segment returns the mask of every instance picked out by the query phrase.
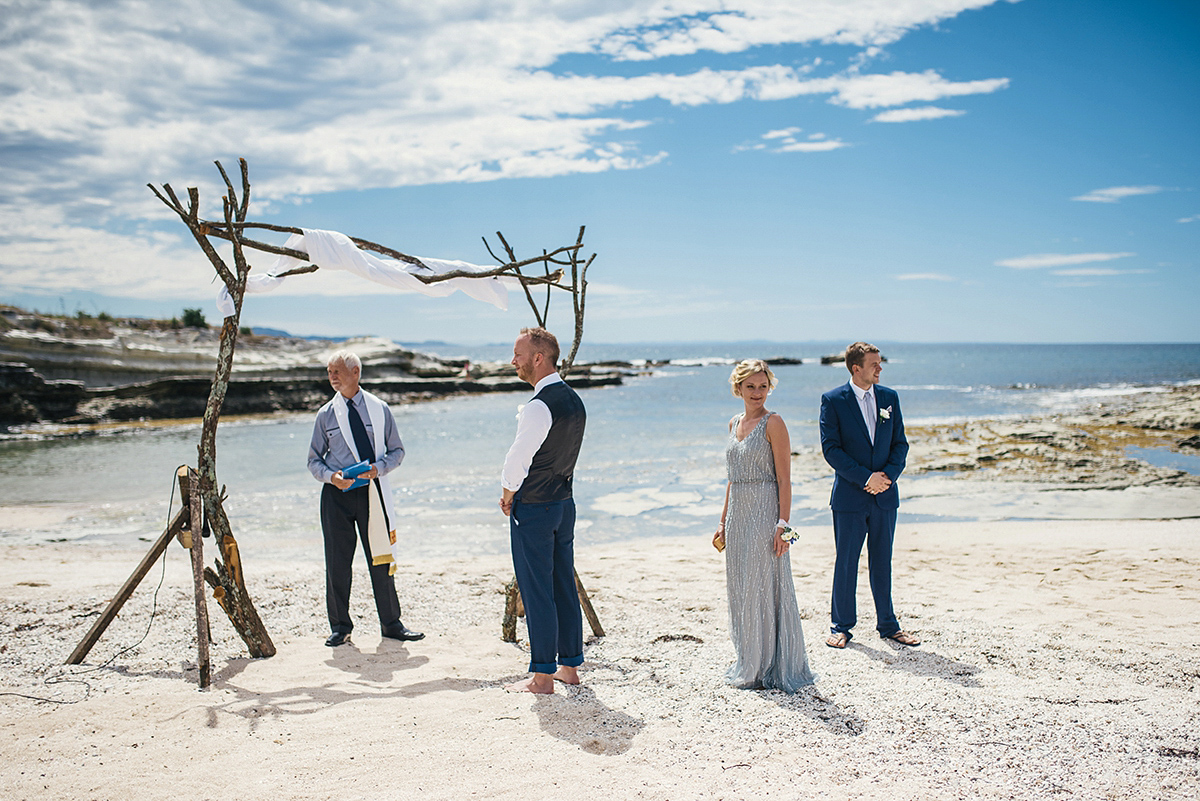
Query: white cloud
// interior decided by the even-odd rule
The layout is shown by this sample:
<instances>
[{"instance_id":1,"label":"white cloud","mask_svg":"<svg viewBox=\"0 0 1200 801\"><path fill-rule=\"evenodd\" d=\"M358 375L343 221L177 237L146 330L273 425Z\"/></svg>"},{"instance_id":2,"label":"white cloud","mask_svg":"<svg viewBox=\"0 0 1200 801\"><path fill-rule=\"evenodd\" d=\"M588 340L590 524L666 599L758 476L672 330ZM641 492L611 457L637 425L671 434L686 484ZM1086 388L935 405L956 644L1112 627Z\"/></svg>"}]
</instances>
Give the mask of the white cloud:
<instances>
[{"instance_id":1,"label":"white cloud","mask_svg":"<svg viewBox=\"0 0 1200 801\"><path fill-rule=\"evenodd\" d=\"M824 140L801 142L789 142L784 144L777 148L776 152L824 152L834 150L848 146L848 144L837 139L824 139Z\"/></svg>"},{"instance_id":2,"label":"white cloud","mask_svg":"<svg viewBox=\"0 0 1200 801\"><path fill-rule=\"evenodd\" d=\"M950 282L958 280L948 275L933 273L907 273L897 275L895 279L903 281L929 281Z\"/></svg>"},{"instance_id":3,"label":"white cloud","mask_svg":"<svg viewBox=\"0 0 1200 801\"><path fill-rule=\"evenodd\" d=\"M791 127L784 129L770 131L762 135L762 138L766 139L785 138L792 138L796 134L802 131L802 129L797 127Z\"/></svg>"},{"instance_id":4,"label":"white cloud","mask_svg":"<svg viewBox=\"0 0 1200 801\"><path fill-rule=\"evenodd\" d=\"M725 4L681 0L657 6L639 26L614 32L603 41L599 49L620 58L642 60L690 54L705 50L724 53L741 52L753 46L805 42L819 42L849 45L874 49L898 40L913 27L932 24L954 16L964 10L989 6L994 0L890 0L883 2L840 0L805 0L801 2L738 2Z\"/></svg>"},{"instance_id":5,"label":"white cloud","mask_svg":"<svg viewBox=\"0 0 1200 801\"><path fill-rule=\"evenodd\" d=\"M1085 194L1070 199L1077 201L1111 203L1115 203L1126 197L1158 193L1164 191L1164 187L1152 185L1145 186L1130 186L1112 187L1093 190Z\"/></svg>"},{"instance_id":6,"label":"white cloud","mask_svg":"<svg viewBox=\"0 0 1200 801\"><path fill-rule=\"evenodd\" d=\"M815 133L808 135L807 141L798 141L795 136L803 130L795 126L790 128L770 131L760 137L768 142L751 143L739 145L734 148L734 152L750 150L763 150L767 149L775 153L798 152L826 152L849 146L849 144L838 139L830 139L825 133Z\"/></svg>"},{"instance_id":7,"label":"white cloud","mask_svg":"<svg viewBox=\"0 0 1200 801\"><path fill-rule=\"evenodd\" d=\"M833 102L852 108L862 109L902 105L913 102L932 102L948 97L995 92L1008 86L1008 79L993 79L957 82L946 80L932 69L921 73L894 72L889 74L848 75L806 82L816 92L824 90L834 92Z\"/></svg>"},{"instance_id":8,"label":"white cloud","mask_svg":"<svg viewBox=\"0 0 1200 801\"><path fill-rule=\"evenodd\" d=\"M1110 268L1071 268L1073 269L1055 270L1051 274L1062 276L1095 277L1124 275L1131 274L1146 274L1154 271L1147 269L1138 269L1122 270Z\"/></svg>"},{"instance_id":9,"label":"white cloud","mask_svg":"<svg viewBox=\"0 0 1200 801\"><path fill-rule=\"evenodd\" d=\"M1200 214L1199 214L1188 217L1181 218L1177 221L1180 223L1186 223L1200 221Z\"/></svg>"},{"instance_id":10,"label":"white cloud","mask_svg":"<svg viewBox=\"0 0 1200 801\"><path fill-rule=\"evenodd\" d=\"M934 106L926 106L926 107L899 109L882 112L871 119L875 122L889 122L893 123L935 119L960 116L967 112L959 110L947 109Z\"/></svg>"},{"instance_id":11,"label":"white cloud","mask_svg":"<svg viewBox=\"0 0 1200 801\"><path fill-rule=\"evenodd\" d=\"M1051 267L1056 267L1107 261L1134 256L1136 253L1124 252L1117 253L1089 253L1067 254L1036 254L996 261L995 265L1017 269L1031 269Z\"/></svg>"},{"instance_id":12,"label":"white cloud","mask_svg":"<svg viewBox=\"0 0 1200 801\"><path fill-rule=\"evenodd\" d=\"M199 185L206 217L218 214L220 191L210 161L245 156L251 165L257 211L329 191L649 168L667 153L641 150L638 135L650 123L634 104L652 101L691 106L822 96L847 109L870 109L997 91L1008 79L953 81L934 71L865 74L865 62L907 32L992 3L996 0L809 0L797 4L771 0L575 0L510 0L346 5L332 0L310 0L296 7L245 0L113 0L103 3L24 3L19 14L0 14L0 149L0 215L31 212L38 223L35 239L8 230L0 252L0 289L31 289L49 282L113 293L165 292L156 279L143 280L149 263L169 274L184 252L141 234L116 233L171 216L144 188L147 181ZM839 73L831 61L815 58L803 65L772 63L755 47L820 42L860 49L861 58ZM704 52L745 54L760 61L737 69L680 71L664 57ZM763 140L782 152L835 150L848 143L816 133L799 143L797 126ZM561 58L586 56L597 74L554 70ZM609 58L644 63L648 70L603 74ZM56 253L35 271L39 246Z\"/></svg>"}]
</instances>

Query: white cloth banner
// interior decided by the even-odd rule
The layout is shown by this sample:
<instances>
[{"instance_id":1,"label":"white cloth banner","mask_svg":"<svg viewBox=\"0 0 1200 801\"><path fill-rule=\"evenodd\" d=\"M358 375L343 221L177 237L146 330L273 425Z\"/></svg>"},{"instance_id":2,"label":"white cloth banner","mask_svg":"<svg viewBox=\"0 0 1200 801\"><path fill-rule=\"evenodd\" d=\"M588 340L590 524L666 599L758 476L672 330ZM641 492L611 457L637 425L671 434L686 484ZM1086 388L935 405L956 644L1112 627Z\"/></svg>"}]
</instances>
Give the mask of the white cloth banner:
<instances>
[{"instance_id":1,"label":"white cloth banner","mask_svg":"<svg viewBox=\"0 0 1200 801\"><path fill-rule=\"evenodd\" d=\"M471 297L491 304L502 310L507 310L507 283L517 283L517 278L508 276L481 278L459 277L432 284L424 283L414 276L419 274L434 275L458 270L482 272L492 269L462 261L418 257L429 269L395 259L385 258L359 249L346 235L334 231L302 229L304 234L292 234L283 247L304 251L309 254L309 262L304 262L289 256L280 256L267 275L249 275L246 287L246 293L262 293L274 290L286 280L276 274L312 263L323 269L346 271L373 282L434 297L446 297L458 289ZM227 288L222 287L217 298L217 306L223 318L233 315L235 310L233 300Z\"/></svg>"}]
</instances>

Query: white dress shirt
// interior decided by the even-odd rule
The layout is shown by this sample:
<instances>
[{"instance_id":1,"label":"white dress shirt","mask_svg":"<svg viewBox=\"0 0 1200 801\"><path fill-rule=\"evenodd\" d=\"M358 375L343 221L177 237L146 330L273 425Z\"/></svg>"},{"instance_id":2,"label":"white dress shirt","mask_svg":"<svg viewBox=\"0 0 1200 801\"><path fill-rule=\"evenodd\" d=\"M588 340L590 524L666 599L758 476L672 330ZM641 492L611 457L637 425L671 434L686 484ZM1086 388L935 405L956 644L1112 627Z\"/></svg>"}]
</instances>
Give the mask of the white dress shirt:
<instances>
[{"instance_id":1,"label":"white dress shirt","mask_svg":"<svg viewBox=\"0 0 1200 801\"><path fill-rule=\"evenodd\" d=\"M873 446L875 437L877 400L873 391L873 385L864 391L851 380L849 383L856 396L858 403L869 433L870 440ZM870 396L870 404L867 403L867 396Z\"/></svg>"},{"instance_id":2,"label":"white dress shirt","mask_svg":"<svg viewBox=\"0 0 1200 801\"><path fill-rule=\"evenodd\" d=\"M506 457L502 473L502 487L513 492L519 490L527 476L533 458L547 437L552 424L552 415L547 405L536 398L525 404L519 413L516 437ZM563 382L561 378L556 372L541 378L534 387L534 396L550 384Z\"/></svg>"}]
</instances>

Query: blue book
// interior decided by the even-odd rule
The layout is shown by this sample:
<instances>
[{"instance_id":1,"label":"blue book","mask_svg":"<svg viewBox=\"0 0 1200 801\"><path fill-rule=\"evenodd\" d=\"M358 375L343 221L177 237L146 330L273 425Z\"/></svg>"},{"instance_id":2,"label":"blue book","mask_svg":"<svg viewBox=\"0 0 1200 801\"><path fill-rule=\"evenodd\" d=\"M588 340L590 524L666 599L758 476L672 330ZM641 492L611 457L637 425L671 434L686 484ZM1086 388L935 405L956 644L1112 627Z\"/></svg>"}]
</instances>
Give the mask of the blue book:
<instances>
[{"instance_id":1,"label":"blue book","mask_svg":"<svg viewBox=\"0 0 1200 801\"><path fill-rule=\"evenodd\" d=\"M346 492L366 485L370 482L356 477L370 469L370 463L365 460L341 470L343 478L351 478L355 479L353 484L341 491Z\"/></svg>"}]
</instances>

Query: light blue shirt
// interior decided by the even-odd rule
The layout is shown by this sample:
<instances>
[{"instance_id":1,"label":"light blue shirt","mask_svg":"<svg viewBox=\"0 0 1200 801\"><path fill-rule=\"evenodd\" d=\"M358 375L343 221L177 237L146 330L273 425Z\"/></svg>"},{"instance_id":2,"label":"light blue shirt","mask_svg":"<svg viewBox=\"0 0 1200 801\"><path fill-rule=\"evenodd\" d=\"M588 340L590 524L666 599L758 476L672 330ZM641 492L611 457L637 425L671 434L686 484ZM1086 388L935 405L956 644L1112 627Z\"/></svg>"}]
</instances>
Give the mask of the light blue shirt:
<instances>
[{"instance_id":1,"label":"light blue shirt","mask_svg":"<svg viewBox=\"0 0 1200 801\"><path fill-rule=\"evenodd\" d=\"M329 483L336 472L357 462L351 449L343 437L331 404L325 404L317 414L308 455L308 469L318 481ZM386 475L399 466L403 459L405 451L390 408L384 403L384 438L385 452L383 457L373 463L381 476ZM356 409L365 426L369 439L374 443L374 432L361 389L347 402Z\"/></svg>"}]
</instances>

